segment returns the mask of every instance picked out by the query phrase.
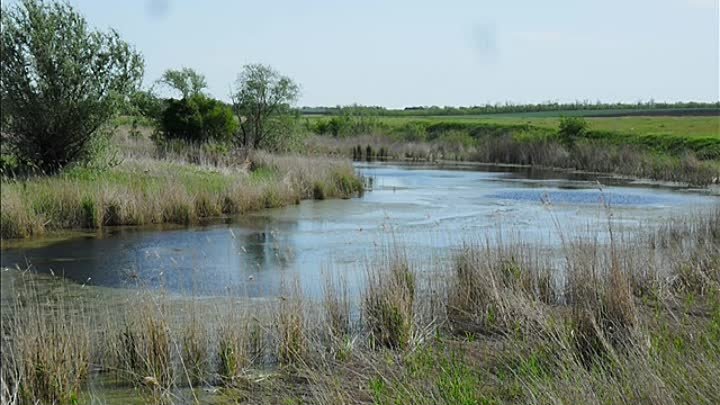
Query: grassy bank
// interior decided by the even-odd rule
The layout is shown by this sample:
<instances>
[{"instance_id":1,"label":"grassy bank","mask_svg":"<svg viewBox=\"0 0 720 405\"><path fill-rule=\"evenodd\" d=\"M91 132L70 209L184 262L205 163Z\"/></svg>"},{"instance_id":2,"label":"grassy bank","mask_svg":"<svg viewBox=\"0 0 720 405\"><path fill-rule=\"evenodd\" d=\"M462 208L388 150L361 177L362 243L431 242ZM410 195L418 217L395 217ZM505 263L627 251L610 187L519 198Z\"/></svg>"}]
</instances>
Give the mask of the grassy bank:
<instances>
[{"instance_id":1,"label":"grassy bank","mask_svg":"<svg viewBox=\"0 0 720 405\"><path fill-rule=\"evenodd\" d=\"M516 117L496 118L481 118L469 116L447 117L363 117L308 118L306 125L310 130L324 135L307 141L309 150L353 156L352 148L369 146L376 152L383 148L391 159L432 160L465 160L495 163L522 164L613 173L660 180L678 181L701 185L717 182L720 172L720 122L717 117L650 117L588 118L588 129L571 144L563 141L558 134L559 117L531 118Z\"/></svg>"},{"instance_id":2,"label":"grassy bank","mask_svg":"<svg viewBox=\"0 0 720 405\"><path fill-rule=\"evenodd\" d=\"M83 289L59 281L45 288L28 275L18 275L14 292L21 298L4 309L2 380L6 399L17 393L24 403L81 403L101 400L104 392L94 380L141 398L138 403L225 403L530 404L586 403L713 404L720 400L716 385L720 371L720 209L708 216L674 223L632 237L616 232L606 245L593 240L566 238L560 263L522 241L497 245L471 242L455 250L450 261L424 272L396 246L366 268L366 282L358 300L352 300L343 279L328 277L323 297L305 297L296 280L288 279L281 299L247 303L237 297L183 300L148 291L122 301L100 304L77 292Z\"/></svg>"},{"instance_id":3,"label":"grassy bank","mask_svg":"<svg viewBox=\"0 0 720 405\"><path fill-rule=\"evenodd\" d=\"M157 224L162 223L191 224L202 218L239 214L249 211L298 203L302 199L347 198L363 193L363 186L348 160L309 158L290 155L282 156L258 152L248 155L225 151L221 153L211 147L190 147L177 145L158 150L145 138L136 139L122 136L115 146L114 164L103 167L73 167L56 176L39 176L22 179L3 178L0 214L0 236L5 239L40 235L53 230L78 228L95 229L105 226Z\"/></svg>"}]
</instances>

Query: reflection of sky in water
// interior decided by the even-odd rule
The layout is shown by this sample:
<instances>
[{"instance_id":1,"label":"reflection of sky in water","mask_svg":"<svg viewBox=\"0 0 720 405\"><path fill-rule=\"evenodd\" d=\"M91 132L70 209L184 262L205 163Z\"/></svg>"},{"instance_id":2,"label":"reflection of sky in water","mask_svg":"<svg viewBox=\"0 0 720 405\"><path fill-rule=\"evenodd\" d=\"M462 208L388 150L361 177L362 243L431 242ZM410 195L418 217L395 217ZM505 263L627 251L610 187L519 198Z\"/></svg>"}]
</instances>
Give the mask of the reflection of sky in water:
<instances>
[{"instance_id":1,"label":"reflection of sky in water","mask_svg":"<svg viewBox=\"0 0 720 405\"><path fill-rule=\"evenodd\" d=\"M297 276L310 294L321 295L324 271L346 275L351 288L358 287L369 263L382 253L383 246L400 245L412 260L424 266L444 258L464 241L495 237L502 232L508 240L521 240L552 248L560 246L560 231L566 236L597 234L606 231L608 213L600 203L597 179L574 175L569 180L553 173L513 169L501 171L435 170L425 167L362 165L360 171L373 178L373 190L362 197L348 200L305 201L298 205L252 213L235 219L231 223L161 231L156 229L114 229L93 237L68 240L38 248L3 250L1 261L3 266L25 265L26 259L39 271L60 274L80 283L119 287L150 286L188 294L219 294L227 291L255 296L278 295L283 280ZM612 220L628 229L665 220L669 217L689 214L718 201L713 197L667 189L620 186L602 188L612 207ZM539 203L547 194L551 205Z\"/></svg>"},{"instance_id":2,"label":"reflection of sky in water","mask_svg":"<svg viewBox=\"0 0 720 405\"><path fill-rule=\"evenodd\" d=\"M544 202L554 204L607 204L611 206L628 206L665 205L682 204L685 199L672 196L661 196L649 194L638 194L630 192L621 193L615 192L602 192L598 190L574 190L570 191L564 190L539 190L519 190L505 191L490 195L489 198L493 198L509 200Z\"/></svg>"}]
</instances>

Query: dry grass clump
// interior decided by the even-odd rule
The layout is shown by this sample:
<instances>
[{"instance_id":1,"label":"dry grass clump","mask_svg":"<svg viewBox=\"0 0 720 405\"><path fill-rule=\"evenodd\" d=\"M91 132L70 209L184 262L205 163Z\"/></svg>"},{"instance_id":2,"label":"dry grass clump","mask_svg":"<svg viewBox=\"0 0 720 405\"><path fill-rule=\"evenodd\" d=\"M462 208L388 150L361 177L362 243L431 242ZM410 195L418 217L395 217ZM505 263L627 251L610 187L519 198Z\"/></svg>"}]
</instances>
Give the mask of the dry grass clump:
<instances>
[{"instance_id":1,"label":"dry grass clump","mask_svg":"<svg viewBox=\"0 0 720 405\"><path fill-rule=\"evenodd\" d=\"M44 225L39 217L34 215L30 207L25 204L19 194L15 193L6 193L4 192L0 194L0 204L2 208L0 211L0 235L16 235L15 237L23 238L32 235L42 235L44 231Z\"/></svg>"},{"instance_id":2,"label":"dry grass clump","mask_svg":"<svg viewBox=\"0 0 720 405\"><path fill-rule=\"evenodd\" d=\"M207 383L211 377L212 363L210 344L210 337L207 329L207 325L202 322L195 313L191 310L190 318L182 329L181 341L182 351L182 363L187 373L187 377L190 383L194 386Z\"/></svg>"},{"instance_id":3,"label":"dry grass clump","mask_svg":"<svg viewBox=\"0 0 720 405\"><path fill-rule=\"evenodd\" d=\"M677 264L674 269L674 277L672 281L673 287L678 291L685 294L695 294L702 297L711 294L717 294L720 290L720 249L712 253L708 252L698 252L697 255Z\"/></svg>"},{"instance_id":4,"label":"dry grass clump","mask_svg":"<svg viewBox=\"0 0 720 405\"><path fill-rule=\"evenodd\" d=\"M328 326L328 330L331 340L337 342L341 342L351 333L351 323L350 314L351 306L346 278L342 277L337 282L332 273L326 273L325 278L325 283L323 291L323 307L325 315L325 321Z\"/></svg>"},{"instance_id":5,"label":"dry grass clump","mask_svg":"<svg viewBox=\"0 0 720 405\"><path fill-rule=\"evenodd\" d=\"M616 350L622 351L636 343L638 338L639 317L631 282L631 269L623 267L621 257L623 252L615 246L615 242L611 240L609 247L602 250L586 245L575 246L576 252L568 256L566 266L566 277L565 298L571 309L572 333L581 356L588 361Z\"/></svg>"},{"instance_id":6,"label":"dry grass clump","mask_svg":"<svg viewBox=\"0 0 720 405\"><path fill-rule=\"evenodd\" d=\"M494 248L475 245L467 245L453 257L453 272L448 294L447 313L451 328L457 333L486 334L507 333L526 329L536 324L538 315L537 303L554 303L557 298L556 286L549 269L539 262L535 254L522 248L502 246Z\"/></svg>"},{"instance_id":7,"label":"dry grass clump","mask_svg":"<svg viewBox=\"0 0 720 405\"><path fill-rule=\"evenodd\" d=\"M56 295L41 297L33 293L34 285L25 286L24 299L17 300L13 309L3 308L2 365L2 399L10 401L14 398L20 403L41 403L72 404L77 400L90 373L91 354L92 346L91 332L88 328L88 315L82 305L68 307L63 296L64 291L56 291Z\"/></svg>"},{"instance_id":8,"label":"dry grass clump","mask_svg":"<svg viewBox=\"0 0 720 405\"><path fill-rule=\"evenodd\" d=\"M124 328L118 337L120 343L118 357L119 361L122 366L121 371L132 385L146 388L151 392L153 397L167 397L174 385L176 375L173 363L173 357L174 347L171 335L170 326L160 307L149 302L138 308L141 312L130 313L124 323Z\"/></svg>"},{"instance_id":9,"label":"dry grass clump","mask_svg":"<svg viewBox=\"0 0 720 405\"><path fill-rule=\"evenodd\" d=\"M290 286L283 286L284 293L278 306L277 317L277 343L278 345L277 354L280 364L285 365L296 365L301 364L307 361L309 353L308 326L306 320L306 315L303 296L299 281L295 279Z\"/></svg>"},{"instance_id":10,"label":"dry grass clump","mask_svg":"<svg viewBox=\"0 0 720 405\"><path fill-rule=\"evenodd\" d=\"M225 385L233 385L236 381L250 364L250 357L248 345L244 331L242 316L234 312L225 316L219 326L217 333L218 374Z\"/></svg>"},{"instance_id":11,"label":"dry grass clump","mask_svg":"<svg viewBox=\"0 0 720 405\"><path fill-rule=\"evenodd\" d=\"M116 225L138 225L160 223L189 224L203 218L237 214L264 208L278 207L297 203L301 200L315 198L349 198L363 193L363 184L348 161L294 156L279 156L257 151L249 157L249 165L216 166L192 164L184 160L154 159L146 157L127 159L117 166L105 170L77 167L57 176L22 179L3 179L0 203L0 235L3 239L33 236L54 230L77 228L93 229Z\"/></svg>"},{"instance_id":12,"label":"dry grass clump","mask_svg":"<svg viewBox=\"0 0 720 405\"><path fill-rule=\"evenodd\" d=\"M715 209L702 221L697 221L679 224L672 224L665 231L673 236L671 242L664 241L666 245L675 248L673 253L675 259L672 265L671 284L674 289L683 294L694 294L701 297L705 297L720 293L720 209Z\"/></svg>"},{"instance_id":13,"label":"dry grass clump","mask_svg":"<svg viewBox=\"0 0 720 405\"><path fill-rule=\"evenodd\" d=\"M414 309L416 294L416 274L403 254L397 254L393 257L388 259L387 266L368 270L367 283L364 295L363 307L365 320L369 333L371 346L395 349L406 349L411 345L414 331L415 315Z\"/></svg>"},{"instance_id":14,"label":"dry grass clump","mask_svg":"<svg viewBox=\"0 0 720 405\"><path fill-rule=\"evenodd\" d=\"M218 325L216 329L215 339L211 346L215 350L211 350L206 359L217 358L217 363L213 363L221 384L235 387L242 386L246 380L248 372L252 367L265 365L266 354L272 354L268 340L268 326L264 324L266 318L265 314L268 308L258 307L248 308L238 305L234 302L229 302L214 310L220 314L217 320ZM212 384L213 380L206 381Z\"/></svg>"}]
</instances>

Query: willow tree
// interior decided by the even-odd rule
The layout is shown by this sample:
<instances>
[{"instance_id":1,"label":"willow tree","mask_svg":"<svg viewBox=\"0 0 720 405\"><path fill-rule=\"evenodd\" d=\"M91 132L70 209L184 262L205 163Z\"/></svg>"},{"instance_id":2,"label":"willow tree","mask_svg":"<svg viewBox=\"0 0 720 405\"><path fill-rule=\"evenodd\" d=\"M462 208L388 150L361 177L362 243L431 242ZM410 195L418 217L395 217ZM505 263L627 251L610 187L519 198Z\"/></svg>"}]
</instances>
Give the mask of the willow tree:
<instances>
[{"instance_id":1,"label":"willow tree","mask_svg":"<svg viewBox=\"0 0 720 405\"><path fill-rule=\"evenodd\" d=\"M142 78L144 64L142 57L113 30L102 32L91 28L83 17L67 3L36 0L25 0L13 6L2 6L0 49L2 60L0 67L0 85L2 100L1 122L4 141L19 160L33 165L45 172L55 172L69 164L87 156L100 129L113 116L129 94L137 89Z\"/></svg>"},{"instance_id":2,"label":"willow tree","mask_svg":"<svg viewBox=\"0 0 720 405\"><path fill-rule=\"evenodd\" d=\"M180 92L183 98L190 98L190 97L202 94L207 87L207 82L205 76L190 68L185 67L180 69L169 69L165 71L159 81L161 83Z\"/></svg>"},{"instance_id":3,"label":"willow tree","mask_svg":"<svg viewBox=\"0 0 720 405\"><path fill-rule=\"evenodd\" d=\"M288 128L282 124L283 119L291 116L290 106L297 100L299 93L299 87L292 79L277 72L269 66L260 64L244 65L243 71L239 75L232 96L234 109L240 120L240 131L237 142L248 148L275 148L283 141L279 138L286 134L281 133Z\"/></svg>"}]
</instances>

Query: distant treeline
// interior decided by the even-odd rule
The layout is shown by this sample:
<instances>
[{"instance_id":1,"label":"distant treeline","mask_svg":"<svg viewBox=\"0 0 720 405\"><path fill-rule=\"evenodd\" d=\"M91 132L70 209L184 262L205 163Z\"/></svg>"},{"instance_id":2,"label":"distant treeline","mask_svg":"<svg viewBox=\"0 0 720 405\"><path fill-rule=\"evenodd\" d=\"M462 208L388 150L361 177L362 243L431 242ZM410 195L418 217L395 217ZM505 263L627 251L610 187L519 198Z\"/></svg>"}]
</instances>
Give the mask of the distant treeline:
<instances>
[{"instance_id":1,"label":"distant treeline","mask_svg":"<svg viewBox=\"0 0 720 405\"><path fill-rule=\"evenodd\" d=\"M387 116L447 116L497 114L566 115L601 116L644 115L720 115L720 102L711 103L697 102L686 102L670 103L649 101L634 103L591 103L587 102L530 104L516 105L507 103L503 104L464 107L414 106L401 109L390 109L378 106L364 106L358 105L327 107L303 107L299 110L305 115L340 115L346 113Z\"/></svg>"}]
</instances>

